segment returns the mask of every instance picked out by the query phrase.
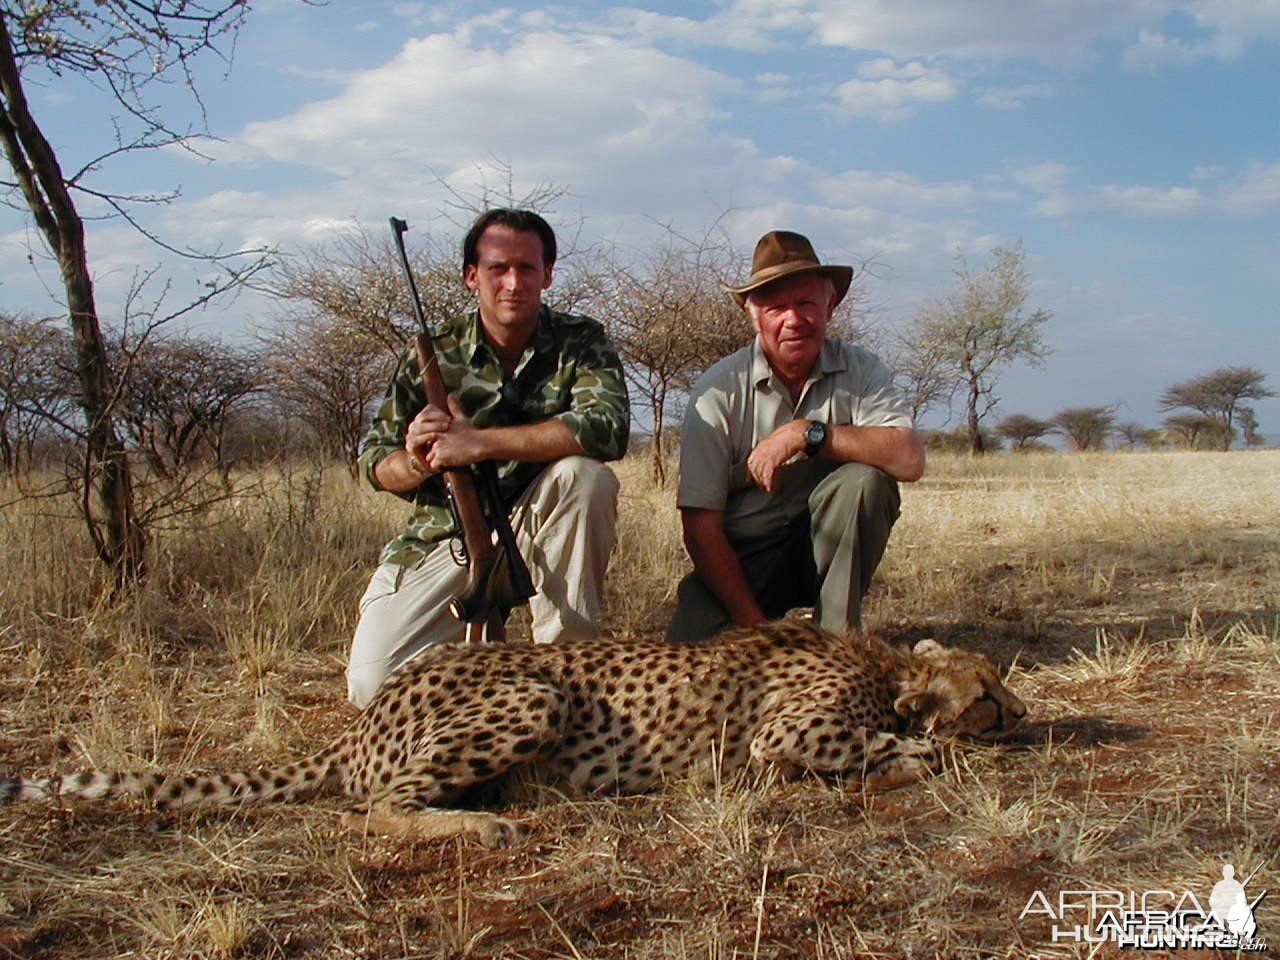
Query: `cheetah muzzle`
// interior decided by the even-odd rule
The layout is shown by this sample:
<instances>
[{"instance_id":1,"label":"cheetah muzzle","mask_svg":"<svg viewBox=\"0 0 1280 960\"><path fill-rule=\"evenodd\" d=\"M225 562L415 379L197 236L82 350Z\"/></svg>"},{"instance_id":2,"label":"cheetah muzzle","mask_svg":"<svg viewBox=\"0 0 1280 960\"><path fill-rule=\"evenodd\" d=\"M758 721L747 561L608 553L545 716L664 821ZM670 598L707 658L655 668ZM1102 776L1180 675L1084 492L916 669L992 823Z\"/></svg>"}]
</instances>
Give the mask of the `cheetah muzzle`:
<instances>
[{"instance_id":1,"label":"cheetah muzzle","mask_svg":"<svg viewBox=\"0 0 1280 960\"><path fill-rule=\"evenodd\" d=\"M547 645L441 646L430 649L393 675L350 727L325 749L300 762L254 772L202 775L90 771L42 779L0 778L0 802L58 796L98 799L122 795L142 796L163 809L202 803L228 804L345 794L366 811L346 816L347 825L383 834L422 837L469 833L494 846L513 842L520 826L492 814L446 808L466 790L521 769L585 792L640 792L698 767L715 751L721 773L752 766L841 777L873 791L894 788L937 773L943 763L938 737L997 737L1015 728L1027 711L983 655L924 641L905 651L866 636L838 637L805 622L782 621L762 628L732 631L702 645L676 646L653 640L611 639Z\"/></svg>"}]
</instances>

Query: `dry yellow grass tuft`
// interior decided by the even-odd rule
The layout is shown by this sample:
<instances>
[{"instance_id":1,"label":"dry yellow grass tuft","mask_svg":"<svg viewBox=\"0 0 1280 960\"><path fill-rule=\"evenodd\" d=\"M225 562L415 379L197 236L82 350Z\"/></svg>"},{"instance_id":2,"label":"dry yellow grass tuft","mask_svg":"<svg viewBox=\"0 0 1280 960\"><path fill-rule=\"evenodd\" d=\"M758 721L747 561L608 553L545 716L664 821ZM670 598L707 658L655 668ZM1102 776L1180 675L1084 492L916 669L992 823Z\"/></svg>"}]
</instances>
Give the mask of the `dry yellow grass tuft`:
<instances>
[{"instance_id":1,"label":"dry yellow grass tuft","mask_svg":"<svg viewBox=\"0 0 1280 960\"><path fill-rule=\"evenodd\" d=\"M0 957L417 957L774 958L1096 956L1094 946L1052 940L1051 920L1040 912L1020 917L1032 894L1089 889L1190 891L1203 900L1228 862L1254 893L1275 885L1280 789L1276 744L1280 680L1280 452L1227 453L934 458L927 479L904 490L904 510L867 610L872 627L902 643L927 636L984 650L1002 663L1033 714L1018 741L997 747L955 744L945 774L929 783L871 798L826 782L718 781L710 792L685 782L652 797L570 800L532 784L512 802L534 837L511 851L486 851L461 841L409 843L340 833L333 806L158 814L130 805L0 808ZM17 503L0 514L0 770L62 771L85 764L221 768L296 755L325 741L350 718L340 677L356 601L379 547L401 520L398 503L359 492L344 469L276 471L262 496L226 506L199 527L164 532L149 587L125 603L111 603L75 522L55 515L60 505ZM671 490L655 489L640 458L622 463L621 544L611 579L607 630L659 632L685 564ZM1261 936L1280 937L1280 918L1265 898L1256 912Z\"/></svg>"}]
</instances>

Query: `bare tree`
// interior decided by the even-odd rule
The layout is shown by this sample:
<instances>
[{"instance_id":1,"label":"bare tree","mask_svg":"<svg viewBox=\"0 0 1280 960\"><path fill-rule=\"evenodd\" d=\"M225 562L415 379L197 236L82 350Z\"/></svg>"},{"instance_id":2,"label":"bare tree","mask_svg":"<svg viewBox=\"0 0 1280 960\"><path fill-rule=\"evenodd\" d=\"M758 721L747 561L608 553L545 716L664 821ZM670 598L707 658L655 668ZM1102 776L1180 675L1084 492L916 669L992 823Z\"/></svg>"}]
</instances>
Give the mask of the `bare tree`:
<instances>
[{"instance_id":1,"label":"bare tree","mask_svg":"<svg viewBox=\"0 0 1280 960\"><path fill-rule=\"evenodd\" d=\"M1026 415L1015 414L1002 418L995 428L996 435L1009 440L1013 451L1018 452L1024 451L1034 442L1046 436L1054 430L1054 423Z\"/></svg>"},{"instance_id":2,"label":"bare tree","mask_svg":"<svg viewBox=\"0 0 1280 960\"><path fill-rule=\"evenodd\" d=\"M389 235L378 239L362 228L282 261L268 289L279 304L268 329L261 334L264 361L278 402L289 417L306 429L322 452L354 462L374 401L382 395L392 369L416 331L410 296ZM458 244L449 239L428 235L409 254L427 321L448 319L471 308L475 299L462 283Z\"/></svg>"},{"instance_id":3,"label":"bare tree","mask_svg":"<svg viewBox=\"0 0 1280 960\"><path fill-rule=\"evenodd\" d=\"M1241 412L1241 401L1263 399L1277 395L1264 386L1265 374L1257 368L1246 366L1230 366L1216 369L1206 374L1173 384L1162 393L1159 399L1159 409L1166 411L1181 408L1189 408L1212 420L1218 427L1213 433L1222 450L1228 450L1236 432L1237 414ZM1257 432L1256 417L1252 423L1253 433ZM1197 435L1204 436L1204 430L1199 430Z\"/></svg>"},{"instance_id":4,"label":"bare tree","mask_svg":"<svg viewBox=\"0 0 1280 960\"><path fill-rule=\"evenodd\" d=\"M166 202L174 195L121 194L93 187L93 175L108 161L140 150L191 146L193 133L174 129L163 120L153 98L175 78L194 94L193 61L204 52L221 55L220 44L232 42L248 7L240 0L151 0L62 0L56 3L0 0L0 139L15 180L7 185L11 204L26 209L58 265L74 343L85 441L83 508L88 529L99 557L112 566L118 586L139 578L144 570L146 535L135 510L129 461L117 427L118 387L109 368L85 243L85 228L75 197L89 198L174 253L194 255L163 243L132 213L138 203ZM29 107L26 84L48 81L63 87L78 77L107 92L122 113L115 120L117 142L68 174ZM260 265L239 266L233 258L205 258L228 268L201 298L202 302L237 286ZM203 120L203 110L197 95L194 100Z\"/></svg>"},{"instance_id":5,"label":"bare tree","mask_svg":"<svg viewBox=\"0 0 1280 960\"><path fill-rule=\"evenodd\" d=\"M730 275L740 259L726 236L715 225L700 236L689 237L668 226L651 249L631 263L615 250L602 259L589 309L604 320L624 362L634 405L647 412L652 431L651 455L655 478L665 483L667 422L679 414L680 403L699 374L713 362L750 342L752 331L743 313L721 289L721 280Z\"/></svg>"},{"instance_id":6,"label":"bare tree","mask_svg":"<svg viewBox=\"0 0 1280 960\"><path fill-rule=\"evenodd\" d=\"M56 318L31 319L0 314L0 470L11 476L31 467L36 440L52 431L67 435L67 425L75 423L74 349L66 332L56 326Z\"/></svg>"},{"instance_id":7,"label":"bare tree","mask_svg":"<svg viewBox=\"0 0 1280 960\"><path fill-rule=\"evenodd\" d=\"M223 473L233 465L224 460L224 441L231 418L260 389L256 357L244 348L189 335L149 337L129 359L114 365L123 372L120 417L129 445L140 453L153 473L169 481L180 480L202 461Z\"/></svg>"},{"instance_id":8,"label":"bare tree","mask_svg":"<svg viewBox=\"0 0 1280 960\"><path fill-rule=\"evenodd\" d=\"M1257 419L1256 412L1251 406L1239 406L1236 410L1236 420L1240 427L1242 438L1247 446L1251 447L1260 446L1265 443L1265 439L1260 432L1260 426Z\"/></svg>"},{"instance_id":9,"label":"bare tree","mask_svg":"<svg viewBox=\"0 0 1280 960\"><path fill-rule=\"evenodd\" d=\"M266 289L282 306L274 323L288 326L304 315L329 318L344 338L359 337L383 353L387 364L395 363L416 331L412 304L389 232L375 237L363 227L281 261ZM459 247L452 239L427 234L408 254L428 322L450 318L471 308L475 299L462 283Z\"/></svg>"},{"instance_id":10,"label":"bare tree","mask_svg":"<svg viewBox=\"0 0 1280 960\"><path fill-rule=\"evenodd\" d=\"M1043 339L1043 327L1053 315L1045 309L1023 312L1032 289L1021 244L992 250L992 265L975 272L962 258L955 288L946 296L925 307L910 323L907 336L919 352L938 355L956 391L963 395L971 453L981 454L984 450L981 422L1000 401L994 392L1000 369L1018 361L1040 365L1051 351Z\"/></svg>"},{"instance_id":11,"label":"bare tree","mask_svg":"<svg viewBox=\"0 0 1280 960\"><path fill-rule=\"evenodd\" d=\"M925 412L949 401L956 390L956 379L947 355L940 343L926 338L918 338L900 333L892 338L887 349L887 361L893 371L895 380L909 406L913 421L918 422Z\"/></svg>"},{"instance_id":12,"label":"bare tree","mask_svg":"<svg viewBox=\"0 0 1280 960\"><path fill-rule=\"evenodd\" d=\"M1141 437L1141 442L1150 450L1154 451L1162 449L1166 446L1167 441L1165 432L1159 428L1153 427L1145 429Z\"/></svg>"},{"instance_id":13,"label":"bare tree","mask_svg":"<svg viewBox=\"0 0 1280 960\"><path fill-rule=\"evenodd\" d=\"M1127 448L1132 449L1144 442L1149 432L1148 428L1144 425L1135 421L1125 421L1117 423L1114 427L1114 434Z\"/></svg>"},{"instance_id":14,"label":"bare tree","mask_svg":"<svg viewBox=\"0 0 1280 960\"><path fill-rule=\"evenodd\" d=\"M366 331L318 312L301 312L261 335L263 365L270 382L274 406L285 415L289 428L280 439L284 454L313 448L353 465L375 401L383 394L394 364L381 344L371 338Z\"/></svg>"},{"instance_id":15,"label":"bare tree","mask_svg":"<svg viewBox=\"0 0 1280 960\"><path fill-rule=\"evenodd\" d=\"M967 426L960 425L949 430L933 429L920 430L921 436L927 450L931 453L954 455L968 455L972 446ZM1002 447L1002 438L997 434L982 427L983 450L987 452L998 452Z\"/></svg>"},{"instance_id":16,"label":"bare tree","mask_svg":"<svg viewBox=\"0 0 1280 960\"><path fill-rule=\"evenodd\" d=\"M1063 409L1051 418L1055 430L1066 438L1071 449L1079 451L1094 450L1104 448L1108 437L1114 429L1116 406L1084 406Z\"/></svg>"},{"instance_id":17,"label":"bare tree","mask_svg":"<svg viewBox=\"0 0 1280 960\"><path fill-rule=\"evenodd\" d=\"M1221 421L1202 413L1190 412L1170 415L1164 419L1163 424L1167 436L1174 445L1190 449L1217 448L1230 443L1231 436L1224 431Z\"/></svg>"},{"instance_id":18,"label":"bare tree","mask_svg":"<svg viewBox=\"0 0 1280 960\"><path fill-rule=\"evenodd\" d=\"M525 188L519 185L514 166L509 160L491 158L488 164L475 164L475 186L469 189L441 176L436 181L448 195L441 214L461 239L479 214L497 207L525 209L537 212L553 224L556 233L557 249L554 285L543 295L544 302L558 310L570 313L586 311L598 292L597 270L600 251L581 243L585 219L581 212L561 216L558 209L570 198L569 188L549 180L539 181ZM446 248L437 243L432 249L433 260L450 264L454 276L461 276L460 243L455 245L452 257L443 256Z\"/></svg>"}]
</instances>

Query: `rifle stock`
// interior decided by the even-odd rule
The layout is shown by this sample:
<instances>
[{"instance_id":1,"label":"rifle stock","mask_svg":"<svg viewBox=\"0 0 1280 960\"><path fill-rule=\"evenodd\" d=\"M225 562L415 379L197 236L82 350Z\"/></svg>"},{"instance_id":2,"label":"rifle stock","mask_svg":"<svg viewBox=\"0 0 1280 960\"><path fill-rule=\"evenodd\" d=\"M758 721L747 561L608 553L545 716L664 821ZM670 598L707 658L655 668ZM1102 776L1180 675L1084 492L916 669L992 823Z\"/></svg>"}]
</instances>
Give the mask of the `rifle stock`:
<instances>
[{"instance_id":1,"label":"rifle stock","mask_svg":"<svg viewBox=\"0 0 1280 960\"><path fill-rule=\"evenodd\" d=\"M534 591L527 568L519 552L503 505L498 495L496 478L489 463L489 468L485 489L477 486L477 472L484 476L484 471L467 468L445 468L442 476L461 534L468 570L467 581L463 589L450 603L451 612L467 626L467 642L504 640L506 617L512 608L527 601ZM414 340L415 354L427 403L448 410L448 393L442 378L403 241L403 234L408 228L405 221L392 217L391 224L414 309L421 331ZM498 545L493 542L493 532L498 534Z\"/></svg>"}]
</instances>

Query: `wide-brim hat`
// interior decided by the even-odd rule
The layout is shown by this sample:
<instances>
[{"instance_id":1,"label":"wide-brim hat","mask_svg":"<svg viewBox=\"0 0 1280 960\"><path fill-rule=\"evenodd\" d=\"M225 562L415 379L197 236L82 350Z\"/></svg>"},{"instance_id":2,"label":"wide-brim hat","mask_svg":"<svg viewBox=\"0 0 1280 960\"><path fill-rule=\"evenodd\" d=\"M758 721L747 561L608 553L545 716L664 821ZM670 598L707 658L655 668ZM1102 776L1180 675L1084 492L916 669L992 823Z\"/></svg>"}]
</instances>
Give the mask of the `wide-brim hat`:
<instances>
[{"instance_id":1,"label":"wide-brim hat","mask_svg":"<svg viewBox=\"0 0 1280 960\"><path fill-rule=\"evenodd\" d=\"M749 293L777 280L803 273L815 273L830 276L835 288L835 306L845 297L853 279L853 267L845 265L821 264L809 240L798 233L778 230L767 233L758 241L754 253L751 273L747 281L740 286L725 285L724 289L743 307Z\"/></svg>"}]
</instances>

